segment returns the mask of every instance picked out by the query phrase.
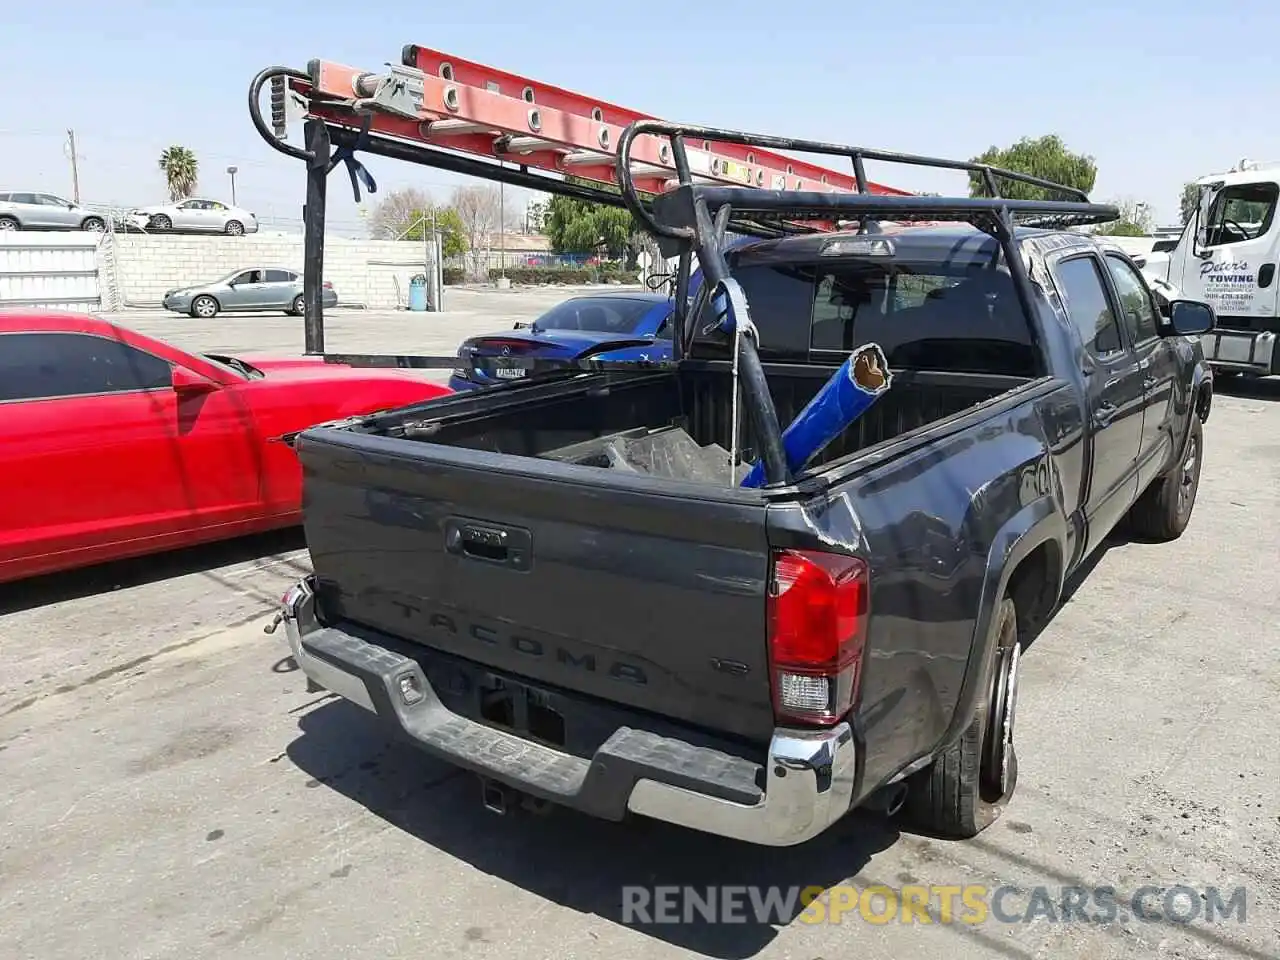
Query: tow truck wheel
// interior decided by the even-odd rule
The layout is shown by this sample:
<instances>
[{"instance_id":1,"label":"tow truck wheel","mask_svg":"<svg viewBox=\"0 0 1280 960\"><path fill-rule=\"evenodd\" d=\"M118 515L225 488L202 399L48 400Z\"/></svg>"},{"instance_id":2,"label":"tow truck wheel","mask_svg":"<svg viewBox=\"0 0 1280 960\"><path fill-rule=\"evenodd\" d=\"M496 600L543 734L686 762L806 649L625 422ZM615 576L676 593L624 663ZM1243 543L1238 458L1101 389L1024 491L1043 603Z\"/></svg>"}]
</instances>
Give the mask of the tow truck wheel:
<instances>
[{"instance_id":1,"label":"tow truck wheel","mask_svg":"<svg viewBox=\"0 0 1280 960\"><path fill-rule=\"evenodd\" d=\"M1203 429L1201 419L1193 411L1190 434L1181 461L1169 472L1155 480L1131 508L1129 519L1131 529L1140 538L1166 542L1179 538L1188 526L1194 508L1203 457Z\"/></svg>"},{"instance_id":2,"label":"tow truck wheel","mask_svg":"<svg viewBox=\"0 0 1280 960\"><path fill-rule=\"evenodd\" d=\"M1016 788L1018 767L1013 735L1016 712L1020 653L1017 614L1013 599L1005 598L998 606L992 627L995 649L984 696L973 719L961 738L934 758L932 764L912 777L903 811L908 823L926 833L952 839L970 839L996 821Z\"/></svg>"}]
</instances>

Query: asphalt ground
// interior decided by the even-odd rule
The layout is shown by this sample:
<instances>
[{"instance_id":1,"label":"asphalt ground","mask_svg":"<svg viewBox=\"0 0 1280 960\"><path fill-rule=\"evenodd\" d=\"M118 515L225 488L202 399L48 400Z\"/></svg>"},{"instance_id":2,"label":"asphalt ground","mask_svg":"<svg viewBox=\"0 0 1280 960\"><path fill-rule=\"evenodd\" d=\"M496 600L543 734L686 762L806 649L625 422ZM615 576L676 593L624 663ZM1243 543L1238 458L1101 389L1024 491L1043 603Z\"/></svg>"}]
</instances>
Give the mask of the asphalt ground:
<instances>
[{"instance_id":1,"label":"asphalt ground","mask_svg":"<svg viewBox=\"0 0 1280 960\"><path fill-rule=\"evenodd\" d=\"M474 780L385 736L371 716L322 692L309 692L278 634L263 634L277 598L309 565L299 534L279 533L0 588L0 956L16 960L433 957L647 960L682 957L888 960L892 958L1277 958L1280 954L1279 626L1280 381L1218 396L1206 433L1206 457L1196 513L1186 534L1172 545L1110 542L1023 660L1018 725L1020 788L1001 820L976 840L958 844L901 832L882 820L857 814L806 846L784 850L754 848L647 821L612 825L560 810L547 817L495 816L482 809ZM478 294L459 316L334 316L333 339L343 350L441 346L497 320L528 318L551 303L498 291ZM287 350L302 331L297 318L219 318L212 323L137 312L124 321L188 347L248 353ZM654 886L734 887L827 889L817 906L744 922L706 923ZM907 913L866 889L926 890L932 913ZM638 886L655 898L649 915L628 911ZM988 910L965 909L946 888L958 888ZM1115 920L1107 920L1105 887L1114 888ZM1215 900L1231 912L1208 922ZM1084 911L1063 917L1064 898ZM1231 898L1244 889L1244 919Z\"/></svg>"}]
</instances>

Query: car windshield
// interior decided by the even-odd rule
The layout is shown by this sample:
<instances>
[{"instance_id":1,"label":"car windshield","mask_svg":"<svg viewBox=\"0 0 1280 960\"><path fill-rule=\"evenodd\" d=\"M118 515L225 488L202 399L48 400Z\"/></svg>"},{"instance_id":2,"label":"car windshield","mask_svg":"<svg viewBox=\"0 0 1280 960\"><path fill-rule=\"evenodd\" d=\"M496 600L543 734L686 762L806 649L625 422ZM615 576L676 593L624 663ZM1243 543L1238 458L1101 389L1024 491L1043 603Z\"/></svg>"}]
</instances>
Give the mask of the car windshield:
<instances>
[{"instance_id":1,"label":"car windshield","mask_svg":"<svg viewBox=\"0 0 1280 960\"><path fill-rule=\"evenodd\" d=\"M650 301L626 298L595 297L571 299L556 306L536 320L534 326L535 331L583 331L628 334L633 332L641 319L654 304Z\"/></svg>"}]
</instances>

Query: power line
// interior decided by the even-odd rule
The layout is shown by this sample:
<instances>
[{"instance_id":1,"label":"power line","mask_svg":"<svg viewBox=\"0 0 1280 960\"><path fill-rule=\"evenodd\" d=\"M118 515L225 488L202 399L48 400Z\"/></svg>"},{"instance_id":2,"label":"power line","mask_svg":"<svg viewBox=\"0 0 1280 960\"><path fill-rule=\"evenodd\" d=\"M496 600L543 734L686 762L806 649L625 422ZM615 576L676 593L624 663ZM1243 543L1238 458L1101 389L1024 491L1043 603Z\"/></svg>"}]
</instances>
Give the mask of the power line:
<instances>
[{"instance_id":1,"label":"power line","mask_svg":"<svg viewBox=\"0 0 1280 960\"><path fill-rule=\"evenodd\" d=\"M270 162L240 154L228 154L192 147L198 159L205 159L250 168L278 170L282 169L279 163ZM66 133L43 130L22 130L0 129L0 137L14 139L53 140L64 140ZM109 133L85 132L82 128L79 135L81 143L98 141L138 146L138 138ZM450 188L458 186L460 180L425 179L414 175L413 181L424 186ZM124 171L137 169L134 165L116 160L105 163L95 162L93 167L100 169Z\"/></svg>"}]
</instances>

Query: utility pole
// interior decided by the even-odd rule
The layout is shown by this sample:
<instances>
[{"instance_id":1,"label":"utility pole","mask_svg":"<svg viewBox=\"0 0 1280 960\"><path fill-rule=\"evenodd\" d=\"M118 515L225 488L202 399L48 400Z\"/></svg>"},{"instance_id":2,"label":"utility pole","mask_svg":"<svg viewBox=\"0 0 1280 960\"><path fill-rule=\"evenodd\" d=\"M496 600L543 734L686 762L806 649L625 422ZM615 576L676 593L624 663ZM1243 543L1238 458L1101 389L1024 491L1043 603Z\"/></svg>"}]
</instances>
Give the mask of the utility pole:
<instances>
[{"instance_id":1,"label":"utility pole","mask_svg":"<svg viewBox=\"0 0 1280 960\"><path fill-rule=\"evenodd\" d=\"M73 129L67 129L73 187L73 202L78 206L80 202L80 193L78 171L78 160L76 150L75 134Z\"/></svg>"},{"instance_id":2,"label":"utility pole","mask_svg":"<svg viewBox=\"0 0 1280 960\"><path fill-rule=\"evenodd\" d=\"M506 210L505 205L504 181L499 181L500 193L499 231L500 249L500 276L505 279L505 214Z\"/></svg>"},{"instance_id":3,"label":"utility pole","mask_svg":"<svg viewBox=\"0 0 1280 960\"><path fill-rule=\"evenodd\" d=\"M227 166L226 171L230 177L230 181L232 206L237 206L236 194L235 179L238 168L235 166Z\"/></svg>"}]
</instances>

